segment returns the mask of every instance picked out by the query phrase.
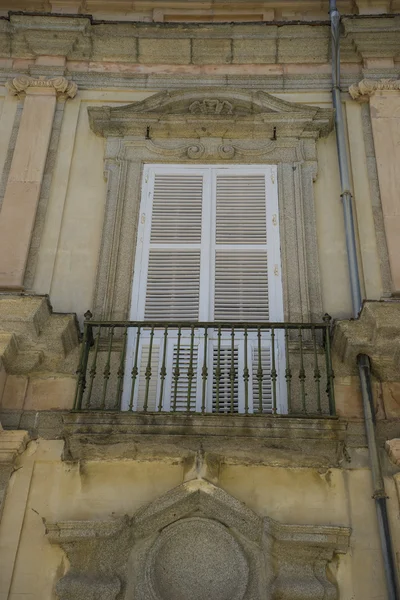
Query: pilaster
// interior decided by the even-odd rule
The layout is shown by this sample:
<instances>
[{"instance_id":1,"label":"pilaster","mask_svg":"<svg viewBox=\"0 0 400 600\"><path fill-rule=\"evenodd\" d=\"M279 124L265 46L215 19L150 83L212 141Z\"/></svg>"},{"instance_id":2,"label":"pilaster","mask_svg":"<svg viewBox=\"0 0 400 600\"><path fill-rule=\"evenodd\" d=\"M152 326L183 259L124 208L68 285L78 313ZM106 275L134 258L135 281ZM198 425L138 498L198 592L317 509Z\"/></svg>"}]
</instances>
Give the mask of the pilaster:
<instances>
[{"instance_id":1,"label":"pilaster","mask_svg":"<svg viewBox=\"0 0 400 600\"><path fill-rule=\"evenodd\" d=\"M25 270L40 193L55 111L57 97L67 98L76 96L77 85L61 77L50 79L35 79L28 77L19 77L12 80L8 85L10 93L24 98L24 105L15 148L0 216L0 289L22 289Z\"/></svg>"},{"instance_id":2,"label":"pilaster","mask_svg":"<svg viewBox=\"0 0 400 600\"><path fill-rule=\"evenodd\" d=\"M400 80L385 79L378 81L365 79L358 84L350 87L350 93L353 98L359 101L369 101L372 126L376 157L384 223L392 278L392 292L396 295L400 294L400 199L398 191L400 187L400 172L398 166L400 162Z\"/></svg>"}]
</instances>

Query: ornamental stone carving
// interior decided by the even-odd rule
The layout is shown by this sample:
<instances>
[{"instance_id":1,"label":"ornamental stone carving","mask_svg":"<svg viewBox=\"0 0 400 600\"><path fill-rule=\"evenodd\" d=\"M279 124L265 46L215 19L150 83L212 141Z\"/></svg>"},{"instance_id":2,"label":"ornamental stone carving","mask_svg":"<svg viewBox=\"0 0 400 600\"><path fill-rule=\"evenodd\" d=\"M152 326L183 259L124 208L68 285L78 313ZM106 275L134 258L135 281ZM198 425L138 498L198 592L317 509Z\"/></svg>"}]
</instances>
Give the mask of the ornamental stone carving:
<instances>
[{"instance_id":1,"label":"ornamental stone carving","mask_svg":"<svg viewBox=\"0 0 400 600\"><path fill-rule=\"evenodd\" d=\"M229 102L225 100L222 101L218 99L205 99L202 101L196 101L192 103L189 107L189 111L193 114L201 113L204 114L227 114L229 115L233 113L234 109L233 105Z\"/></svg>"},{"instance_id":2,"label":"ornamental stone carving","mask_svg":"<svg viewBox=\"0 0 400 600\"><path fill-rule=\"evenodd\" d=\"M400 91L400 79L384 79L378 80L364 79L357 84L353 84L349 89L349 93L354 100L364 101L368 101L369 97L373 95L377 91Z\"/></svg>"},{"instance_id":3,"label":"ornamental stone carving","mask_svg":"<svg viewBox=\"0 0 400 600\"><path fill-rule=\"evenodd\" d=\"M59 96L63 96L67 98L74 98L78 90L76 83L70 81L63 77L58 77L47 79L42 77L34 78L27 76L20 76L6 83L6 86L12 95L19 95L25 93L28 88L53 88Z\"/></svg>"},{"instance_id":4,"label":"ornamental stone carving","mask_svg":"<svg viewBox=\"0 0 400 600\"><path fill-rule=\"evenodd\" d=\"M317 139L328 134L333 128L333 110L288 102L275 97L261 90L251 91L218 87L193 90L164 91L153 95L143 101L133 103L120 107L88 107L89 120L92 130L98 135L106 137L115 137L131 135L144 136L148 139L168 137L172 138L221 137L225 139L259 139L263 140L292 137ZM233 114L241 119L232 119Z\"/></svg>"},{"instance_id":5,"label":"ornamental stone carving","mask_svg":"<svg viewBox=\"0 0 400 600\"><path fill-rule=\"evenodd\" d=\"M278 176L282 249L285 320L310 322L321 318L322 310L313 191L313 182L317 176L317 160L316 141L333 130L333 110L284 101L260 90L251 91L224 87L159 92L141 101L122 106L88 107L90 126L95 133L107 138L105 148L105 170L107 178L107 203L93 308L94 315L100 318L127 319L134 264L135 242L134 232L139 212L142 163L190 163L271 164L278 165Z\"/></svg>"},{"instance_id":6,"label":"ornamental stone carving","mask_svg":"<svg viewBox=\"0 0 400 600\"><path fill-rule=\"evenodd\" d=\"M269 518L262 518L221 489L202 479L195 479L175 488L149 505L141 509L131 518L125 517L103 521L60 522L47 525L47 536L50 542L62 546L69 560L70 569L58 583L56 588L59 600L94 600L100 597L109 600L240 600L336 600L338 596L337 587L328 566L337 553L345 553L348 547L350 530L344 527L283 525Z\"/></svg>"}]
</instances>

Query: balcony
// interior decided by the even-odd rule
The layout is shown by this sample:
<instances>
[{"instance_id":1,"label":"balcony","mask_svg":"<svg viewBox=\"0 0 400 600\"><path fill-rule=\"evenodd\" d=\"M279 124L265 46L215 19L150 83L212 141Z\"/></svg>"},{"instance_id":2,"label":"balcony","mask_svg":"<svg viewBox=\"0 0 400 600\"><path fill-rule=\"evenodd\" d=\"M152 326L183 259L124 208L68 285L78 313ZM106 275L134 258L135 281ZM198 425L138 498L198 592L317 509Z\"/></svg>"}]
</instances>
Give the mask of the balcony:
<instances>
[{"instance_id":1,"label":"balcony","mask_svg":"<svg viewBox=\"0 0 400 600\"><path fill-rule=\"evenodd\" d=\"M335 416L335 406L330 344L330 318L326 315L322 323L287 323L145 322L85 321L74 409L80 411L138 413L142 414L209 415L222 417L226 415L306 417L322 418Z\"/></svg>"}]
</instances>

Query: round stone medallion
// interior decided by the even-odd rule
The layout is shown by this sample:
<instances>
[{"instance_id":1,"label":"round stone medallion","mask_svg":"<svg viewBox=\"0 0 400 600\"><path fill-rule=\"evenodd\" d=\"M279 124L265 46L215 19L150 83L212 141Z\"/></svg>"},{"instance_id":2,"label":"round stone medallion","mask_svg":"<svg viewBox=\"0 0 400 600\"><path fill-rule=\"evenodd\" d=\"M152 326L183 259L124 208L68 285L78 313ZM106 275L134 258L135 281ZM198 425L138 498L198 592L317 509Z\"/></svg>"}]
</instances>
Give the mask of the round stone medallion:
<instances>
[{"instance_id":1,"label":"round stone medallion","mask_svg":"<svg viewBox=\"0 0 400 600\"><path fill-rule=\"evenodd\" d=\"M147 580L154 600L242 600L246 591L248 579L248 565L242 549L239 544L224 526L212 520L198 517L178 521L163 530L153 546L148 556L146 572Z\"/></svg>"}]
</instances>

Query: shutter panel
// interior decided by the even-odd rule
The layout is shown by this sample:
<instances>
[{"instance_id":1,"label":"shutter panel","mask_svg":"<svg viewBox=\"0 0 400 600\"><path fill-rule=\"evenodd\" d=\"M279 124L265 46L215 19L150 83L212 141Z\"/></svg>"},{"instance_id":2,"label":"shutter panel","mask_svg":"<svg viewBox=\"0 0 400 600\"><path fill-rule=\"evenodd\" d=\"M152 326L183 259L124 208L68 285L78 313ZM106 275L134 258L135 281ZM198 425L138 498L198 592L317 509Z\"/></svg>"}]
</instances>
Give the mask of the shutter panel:
<instances>
[{"instance_id":1,"label":"shutter panel","mask_svg":"<svg viewBox=\"0 0 400 600\"><path fill-rule=\"evenodd\" d=\"M180 173L155 173L154 180L150 241L147 272L147 280L144 316L145 320L197 320L199 315L200 277L201 246L202 238L203 184L203 174L185 174L184 170Z\"/></svg>"},{"instance_id":2,"label":"shutter panel","mask_svg":"<svg viewBox=\"0 0 400 600\"><path fill-rule=\"evenodd\" d=\"M266 192L265 175L236 175L216 174L216 216L214 315L215 321L267 321L269 317L268 286L268 274Z\"/></svg>"}]
</instances>

